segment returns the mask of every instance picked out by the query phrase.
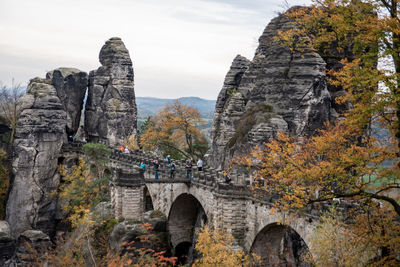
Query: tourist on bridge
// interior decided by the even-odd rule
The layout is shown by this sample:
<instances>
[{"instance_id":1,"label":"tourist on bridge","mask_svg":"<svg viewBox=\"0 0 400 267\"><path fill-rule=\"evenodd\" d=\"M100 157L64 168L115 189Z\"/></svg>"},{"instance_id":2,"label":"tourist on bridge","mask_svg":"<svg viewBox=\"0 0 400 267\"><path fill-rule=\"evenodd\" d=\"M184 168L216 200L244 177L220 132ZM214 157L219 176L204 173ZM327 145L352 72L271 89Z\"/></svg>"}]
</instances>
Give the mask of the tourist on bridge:
<instances>
[{"instance_id":1,"label":"tourist on bridge","mask_svg":"<svg viewBox=\"0 0 400 267\"><path fill-rule=\"evenodd\" d=\"M160 167L158 160L154 160L153 163L153 165L155 173L155 179L158 180L159 176L159 165Z\"/></svg>"},{"instance_id":2,"label":"tourist on bridge","mask_svg":"<svg viewBox=\"0 0 400 267\"><path fill-rule=\"evenodd\" d=\"M167 164L171 164L171 160L170 155L166 155L168 156L165 158L165 162L166 161L169 163Z\"/></svg>"},{"instance_id":3,"label":"tourist on bridge","mask_svg":"<svg viewBox=\"0 0 400 267\"><path fill-rule=\"evenodd\" d=\"M232 180L229 176L227 172L224 172L225 183L226 181L227 185L228 183L229 185Z\"/></svg>"},{"instance_id":4,"label":"tourist on bridge","mask_svg":"<svg viewBox=\"0 0 400 267\"><path fill-rule=\"evenodd\" d=\"M139 167L140 167L139 171L142 176L143 174L143 178L145 178L144 175L145 177L146 165L143 161L141 162Z\"/></svg>"},{"instance_id":5,"label":"tourist on bridge","mask_svg":"<svg viewBox=\"0 0 400 267\"><path fill-rule=\"evenodd\" d=\"M146 171L146 164L142 161L140 165L140 168L144 171L142 172Z\"/></svg>"},{"instance_id":6,"label":"tourist on bridge","mask_svg":"<svg viewBox=\"0 0 400 267\"><path fill-rule=\"evenodd\" d=\"M187 173L187 177L188 179L192 179L192 170L193 160L191 159L189 160L187 160L186 163L185 168L186 166Z\"/></svg>"},{"instance_id":7,"label":"tourist on bridge","mask_svg":"<svg viewBox=\"0 0 400 267\"><path fill-rule=\"evenodd\" d=\"M175 170L176 166L174 162L172 160L169 166L170 170L170 177L172 180L175 176Z\"/></svg>"},{"instance_id":8,"label":"tourist on bridge","mask_svg":"<svg viewBox=\"0 0 400 267\"><path fill-rule=\"evenodd\" d=\"M203 169L203 162L201 158L197 161L197 165L198 171L202 171Z\"/></svg>"}]
</instances>

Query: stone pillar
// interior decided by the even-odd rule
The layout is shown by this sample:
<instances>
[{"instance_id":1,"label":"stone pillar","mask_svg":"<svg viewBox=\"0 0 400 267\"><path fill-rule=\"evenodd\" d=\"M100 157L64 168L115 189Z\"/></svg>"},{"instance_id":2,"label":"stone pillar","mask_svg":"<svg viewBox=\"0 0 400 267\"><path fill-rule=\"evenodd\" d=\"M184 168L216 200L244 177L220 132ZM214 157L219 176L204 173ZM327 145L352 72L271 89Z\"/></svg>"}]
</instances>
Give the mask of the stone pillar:
<instances>
[{"instance_id":1,"label":"stone pillar","mask_svg":"<svg viewBox=\"0 0 400 267\"><path fill-rule=\"evenodd\" d=\"M219 196L216 202L219 203L223 203L219 207L219 215L217 220L216 225L222 226L224 229L232 234L234 238L233 245L243 247L246 229L246 202L244 198L233 198L228 196Z\"/></svg>"},{"instance_id":2,"label":"stone pillar","mask_svg":"<svg viewBox=\"0 0 400 267\"><path fill-rule=\"evenodd\" d=\"M143 219L144 205L144 186L139 186L137 187L125 187L123 188L122 209L122 217L126 219L134 219L141 220Z\"/></svg>"},{"instance_id":3,"label":"stone pillar","mask_svg":"<svg viewBox=\"0 0 400 267\"><path fill-rule=\"evenodd\" d=\"M111 200L113 205L115 217L117 218L130 219L142 220L144 211L144 185L132 186L119 186L117 185L112 188Z\"/></svg>"}]
</instances>

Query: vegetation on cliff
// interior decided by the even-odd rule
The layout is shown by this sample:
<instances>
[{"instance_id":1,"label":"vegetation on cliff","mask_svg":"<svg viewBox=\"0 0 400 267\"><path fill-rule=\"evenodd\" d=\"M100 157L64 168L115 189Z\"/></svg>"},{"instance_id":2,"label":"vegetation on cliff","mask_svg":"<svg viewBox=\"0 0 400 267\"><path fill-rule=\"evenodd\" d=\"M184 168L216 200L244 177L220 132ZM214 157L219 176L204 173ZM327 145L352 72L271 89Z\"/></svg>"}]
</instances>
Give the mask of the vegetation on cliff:
<instances>
[{"instance_id":1,"label":"vegetation on cliff","mask_svg":"<svg viewBox=\"0 0 400 267\"><path fill-rule=\"evenodd\" d=\"M351 108L343 111L343 119L333 125L327 124L325 129L320 130L318 135L299 141L282 133L274 140L253 151L250 156L241 159L240 163L246 162L249 167L256 168L254 176L264 181L254 186L269 192L281 192L275 208L286 211L297 210L303 211L308 206L340 199L353 204L353 209L344 214L346 222L340 226L349 230L337 232L342 239L354 245L348 247L347 260L339 253L336 246L326 246L329 239L325 230L333 224L338 227L336 219L325 220L314 240L317 251L315 262L319 265L333 266L338 265L351 266L355 263L379 266L398 266L400 249L399 244L400 225L398 221L400 214L400 149L400 31L400 21L398 1L393 0L352 1L348 0L319 0L310 8L294 8L287 14L298 25L296 29L280 33L281 40L295 50L307 46L312 46L321 53L332 56L332 46L337 47L335 51L341 53L343 59L336 68L329 70L331 85L343 88L346 92L343 96L336 98L339 104L350 103ZM389 133L389 140L381 140L373 136L372 128L377 125ZM387 59L393 66L377 67L378 59ZM310 39L299 39L305 33Z\"/></svg>"},{"instance_id":2,"label":"vegetation on cliff","mask_svg":"<svg viewBox=\"0 0 400 267\"><path fill-rule=\"evenodd\" d=\"M21 99L25 92L21 86L13 83L10 88L4 85L0 86L0 114L4 119L11 129L11 135L10 133L9 143L13 143L15 133L19 117L22 111L21 106L22 102Z\"/></svg>"}]
</instances>

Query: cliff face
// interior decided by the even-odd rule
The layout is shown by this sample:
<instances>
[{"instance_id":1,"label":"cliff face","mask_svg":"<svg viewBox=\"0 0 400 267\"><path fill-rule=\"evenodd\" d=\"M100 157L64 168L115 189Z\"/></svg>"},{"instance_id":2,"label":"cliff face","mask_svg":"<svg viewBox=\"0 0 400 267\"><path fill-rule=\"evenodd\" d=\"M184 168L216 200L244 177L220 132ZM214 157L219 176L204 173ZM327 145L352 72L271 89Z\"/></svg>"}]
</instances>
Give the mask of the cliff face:
<instances>
[{"instance_id":1,"label":"cliff face","mask_svg":"<svg viewBox=\"0 0 400 267\"><path fill-rule=\"evenodd\" d=\"M87 73L73 68L59 68L47 73L46 78L51 80L52 85L56 88L57 94L63 105L64 109L67 113L67 128L66 130L68 135L75 135L78 130L80 122L84 99L87 89L88 81L88 77Z\"/></svg>"},{"instance_id":2,"label":"cliff face","mask_svg":"<svg viewBox=\"0 0 400 267\"><path fill-rule=\"evenodd\" d=\"M96 70L90 72L89 79L89 89L85 112L85 131L89 141L100 142L104 142L112 146L120 144L131 135L136 136L137 128L137 112L135 100L134 85L134 76L132 64L129 53L121 39L115 37L108 40L102 48L99 57L102 66Z\"/></svg>"},{"instance_id":3,"label":"cliff face","mask_svg":"<svg viewBox=\"0 0 400 267\"><path fill-rule=\"evenodd\" d=\"M55 194L60 182L60 177L57 171L57 166L62 160L60 155L62 144L67 141L67 136L75 134L79 128L84 99L88 85L89 89L86 107L85 126L89 141L102 141L112 145L119 144L131 135L136 135L136 112L135 96L133 86L133 72L132 63L127 49L119 38L111 38L103 47L100 52L100 61L102 65L99 69L90 73L89 80L87 73L73 68L61 68L48 72L45 79L35 78L30 81L26 94L23 98L22 111L18 124L15 137L11 189L7 203L6 218L14 234L20 234L26 230L32 229L39 230L51 237L55 234L57 223L59 206Z\"/></svg>"},{"instance_id":4,"label":"cliff face","mask_svg":"<svg viewBox=\"0 0 400 267\"><path fill-rule=\"evenodd\" d=\"M39 229L47 233L52 232L53 222L56 206L55 196L51 193L58 188L59 180L59 175L57 169L58 154L66 137L66 122L67 116L56 90L50 80L44 79L36 78L31 80L25 96L23 97L22 112L17 126L14 145L15 149L14 151L15 155L12 165L14 178L7 205L7 215L6 219L9 223L13 231L19 233L29 229Z\"/></svg>"},{"instance_id":5,"label":"cliff face","mask_svg":"<svg viewBox=\"0 0 400 267\"><path fill-rule=\"evenodd\" d=\"M35 78L30 81L26 94L22 99L22 112L16 130L14 145L14 156L12 166L12 171L14 178L11 185L11 189L7 204L6 219L9 223L13 232L17 234L29 229L38 229L51 236L54 235L56 224L57 199L53 192L59 187L60 177L57 171L59 156L62 145L67 139L67 134L71 135L75 134L79 126L81 112L88 82L86 73L75 69L61 68L47 73L47 79Z\"/></svg>"},{"instance_id":6,"label":"cliff face","mask_svg":"<svg viewBox=\"0 0 400 267\"><path fill-rule=\"evenodd\" d=\"M331 101L326 82L325 69L325 63L320 56L309 48L303 46L300 52L292 51L275 38L279 31L285 31L294 27L283 14L272 20L259 39L259 46L251 62L240 56L236 57L225 79L224 86L217 100L212 133L212 143L209 164L217 168L225 168L232 157L274 137L278 131L283 131L293 136L301 137L312 134L330 118Z\"/></svg>"}]
</instances>

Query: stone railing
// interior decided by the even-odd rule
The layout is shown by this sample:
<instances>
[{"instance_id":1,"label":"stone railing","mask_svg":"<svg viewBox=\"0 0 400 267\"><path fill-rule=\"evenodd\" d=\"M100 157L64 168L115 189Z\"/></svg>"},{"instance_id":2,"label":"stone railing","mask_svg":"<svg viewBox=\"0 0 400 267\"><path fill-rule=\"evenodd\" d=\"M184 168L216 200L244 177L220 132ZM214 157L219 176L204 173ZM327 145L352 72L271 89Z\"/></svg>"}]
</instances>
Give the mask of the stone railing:
<instances>
[{"instance_id":1,"label":"stone railing","mask_svg":"<svg viewBox=\"0 0 400 267\"><path fill-rule=\"evenodd\" d=\"M136 186L140 184L151 183L191 183L206 186L220 194L228 194L234 197L238 197L252 199L256 201L260 201L266 204L271 205L279 199L279 194L273 194L260 190L255 191L249 189L250 180L242 174L233 174L229 176L232 180L230 184L225 183L225 178L222 171L206 167L202 171L198 171L196 166L193 167L191 172L192 178L188 178L184 160L173 160L176 165L174 178L170 178L170 169L165 159L156 156L139 150L135 150L127 154L117 149L113 149L110 155L111 169L115 177L114 182L119 185L124 186ZM63 144L62 152L82 153L82 146L86 143L76 142ZM318 207L311 206L307 207L306 213L315 216L325 210L329 209L331 205L327 202L318 204ZM159 160L158 179L155 179L155 171L153 165L154 160ZM355 204L341 203L337 206L341 210L345 210L350 206ZM139 167L143 161L146 165L146 171Z\"/></svg>"},{"instance_id":2,"label":"stone railing","mask_svg":"<svg viewBox=\"0 0 400 267\"><path fill-rule=\"evenodd\" d=\"M152 182L182 182L182 181L202 183L210 186L217 183L224 183L225 179L221 170L216 170L205 166L202 171L197 171L197 166L193 165L191 172L191 179L187 176L187 171L184 160L173 160L176 165L174 179L170 179L170 169L165 159L156 156L139 150L134 150L129 153L124 153L117 149L112 149L110 156L111 166L113 168L119 168L127 170L132 169L130 170L143 171L139 167L143 161L146 165L146 169L143 173L143 177L148 181L155 180ZM63 144L62 152L82 153L82 146L86 143L76 142ZM244 185L250 182L246 180L244 175L233 174L229 176L232 180L232 184L239 185ZM152 163L157 159L159 163L158 180L155 179L155 171Z\"/></svg>"}]
</instances>

